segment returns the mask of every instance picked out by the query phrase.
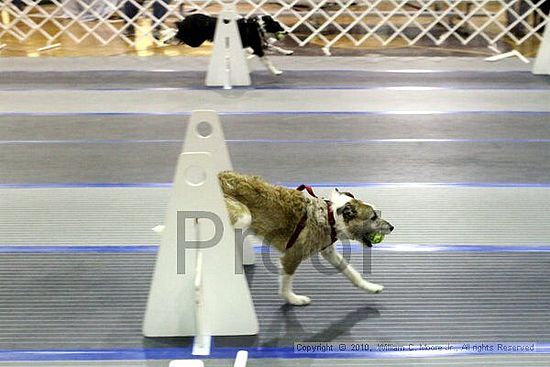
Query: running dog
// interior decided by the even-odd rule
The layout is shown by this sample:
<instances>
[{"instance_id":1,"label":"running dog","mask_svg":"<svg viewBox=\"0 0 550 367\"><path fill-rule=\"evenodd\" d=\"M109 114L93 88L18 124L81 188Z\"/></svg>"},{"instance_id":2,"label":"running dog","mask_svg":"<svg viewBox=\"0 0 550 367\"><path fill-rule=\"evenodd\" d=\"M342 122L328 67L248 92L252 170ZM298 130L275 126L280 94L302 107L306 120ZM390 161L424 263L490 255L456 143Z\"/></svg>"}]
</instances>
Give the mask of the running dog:
<instances>
[{"instance_id":1,"label":"running dog","mask_svg":"<svg viewBox=\"0 0 550 367\"><path fill-rule=\"evenodd\" d=\"M237 20L238 27L242 43L244 48L250 48L252 51L252 55L258 56L262 62L271 73L275 75L280 75L283 71L276 69L265 54L265 50L271 50L286 55L292 55L293 51L281 48L274 45L277 40L282 40L287 33L280 24L269 15L259 17L243 18ZM206 41L213 41L215 33L217 18L201 14L193 14L186 17L181 21L176 23L177 27L177 31L170 43L184 43L191 47L199 47Z\"/></svg>"},{"instance_id":2,"label":"running dog","mask_svg":"<svg viewBox=\"0 0 550 367\"><path fill-rule=\"evenodd\" d=\"M370 234L375 233L390 234L394 228L389 222L381 218L373 206L355 198L350 193L333 190L330 200L318 199L309 187L302 186L296 190L270 184L257 176L242 175L231 171L224 171L217 176L222 189L231 222L237 228L248 228L282 253L279 292L280 296L289 303L295 305L308 305L311 301L309 297L295 294L292 289L293 276L300 263L315 253L320 252L325 259L344 274L356 286L370 293L380 293L384 287L370 282L362 278L361 274L349 265L333 245L336 240L357 240L367 247L371 247ZM311 194L307 197L300 189L305 189Z\"/></svg>"}]
</instances>

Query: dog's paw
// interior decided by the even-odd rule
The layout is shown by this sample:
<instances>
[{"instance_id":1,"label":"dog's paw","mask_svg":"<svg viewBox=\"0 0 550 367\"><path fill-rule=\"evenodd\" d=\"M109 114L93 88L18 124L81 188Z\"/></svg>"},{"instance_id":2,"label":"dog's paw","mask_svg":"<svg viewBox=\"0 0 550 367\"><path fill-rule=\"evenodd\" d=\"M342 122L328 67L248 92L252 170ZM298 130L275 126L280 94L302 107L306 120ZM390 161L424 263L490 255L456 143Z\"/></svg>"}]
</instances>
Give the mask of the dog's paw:
<instances>
[{"instance_id":1,"label":"dog's paw","mask_svg":"<svg viewBox=\"0 0 550 367\"><path fill-rule=\"evenodd\" d=\"M303 305L307 305L311 303L311 299L309 298L310 297L293 294L289 294L284 297L287 302L293 305L301 306Z\"/></svg>"},{"instance_id":2,"label":"dog's paw","mask_svg":"<svg viewBox=\"0 0 550 367\"><path fill-rule=\"evenodd\" d=\"M377 294L382 292L384 288L384 286L372 283L365 280L364 280L359 284L359 288L360 288L370 293Z\"/></svg>"},{"instance_id":3,"label":"dog's paw","mask_svg":"<svg viewBox=\"0 0 550 367\"><path fill-rule=\"evenodd\" d=\"M369 291L372 293L377 294L382 292L384 288L384 286L383 285L373 284L370 289Z\"/></svg>"},{"instance_id":4,"label":"dog's paw","mask_svg":"<svg viewBox=\"0 0 550 367\"><path fill-rule=\"evenodd\" d=\"M272 74L275 75L279 75L283 74L283 71L282 71L278 69L272 68L274 69L271 69Z\"/></svg>"}]
</instances>

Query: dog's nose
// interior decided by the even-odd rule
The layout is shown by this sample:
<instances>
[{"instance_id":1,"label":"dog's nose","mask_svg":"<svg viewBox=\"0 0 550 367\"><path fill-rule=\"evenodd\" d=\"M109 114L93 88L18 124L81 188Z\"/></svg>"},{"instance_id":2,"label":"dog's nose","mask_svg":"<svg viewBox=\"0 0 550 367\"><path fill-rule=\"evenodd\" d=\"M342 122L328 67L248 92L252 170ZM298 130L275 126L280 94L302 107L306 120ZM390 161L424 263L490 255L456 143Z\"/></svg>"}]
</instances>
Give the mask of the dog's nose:
<instances>
[{"instance_id":1,"label":"dog's nose","mask_svg":"<svg viewBox=\"0 0 550 367\"><path fill-rule=\"evenodd\" d=\"M394 226L392 225L391 226L390 224L389 229L391 233L394 229Z\"/></svg>"}]
</instances>

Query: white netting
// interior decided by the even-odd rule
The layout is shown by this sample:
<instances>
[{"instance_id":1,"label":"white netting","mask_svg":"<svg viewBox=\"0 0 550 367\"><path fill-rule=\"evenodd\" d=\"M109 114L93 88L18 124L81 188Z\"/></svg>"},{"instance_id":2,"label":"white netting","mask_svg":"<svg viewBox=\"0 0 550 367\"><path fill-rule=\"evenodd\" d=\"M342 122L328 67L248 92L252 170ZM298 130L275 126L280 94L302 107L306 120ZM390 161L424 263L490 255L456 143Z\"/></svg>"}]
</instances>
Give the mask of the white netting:
<instances>
[{"instance_id":1,"label":"white netting","mask_svg":"<svg viewBox=\"0 0 550 367\"><path fill-rule=\"evenodd\" d=\"M530 41L542 39L542 29L548 21L548 0L422 0L418 1L376 0L242 0L235 2L240 13L245 16L267 14L274 16L290 30L290 36L301 46L313 43L327 48L344 41L355 46L363 46L367 42L373 46L402 45L439 45L453 43L464 45L484 43L491 45L505 39L514 46ZM121 40L132 46L135 41L136 34L141 36L150 34L158 38L162 30L172 27L174 22L189 12L198 12L216 15L224 2L217 0L152 0L4 0L0 5L2 13L0 39L10 37L23 43L38 36L46 45L68 38L79 45L92 39L104 45Z\"/></svg>"}]
</instances>

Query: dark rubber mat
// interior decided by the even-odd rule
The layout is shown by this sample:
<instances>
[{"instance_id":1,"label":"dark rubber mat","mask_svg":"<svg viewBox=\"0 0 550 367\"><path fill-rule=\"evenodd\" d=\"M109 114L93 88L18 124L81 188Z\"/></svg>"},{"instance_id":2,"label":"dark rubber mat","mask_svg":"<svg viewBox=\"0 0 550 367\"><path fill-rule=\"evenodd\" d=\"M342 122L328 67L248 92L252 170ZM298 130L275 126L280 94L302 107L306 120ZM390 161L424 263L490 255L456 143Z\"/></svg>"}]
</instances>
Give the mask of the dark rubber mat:
<instances>
[{"instance_id":1,"label":"dark rubber mat","mask_svg":"<svg viewBox=\"0 0 550 367\"><path fill-rule=\"evenodd\" d=\"M273 115L221 116L234 168L239 171L258 174L273 182L302 182L341 181L344 176L350 182L550 182L550 150L546 139L550 139L550 114L531 114L467 113L442 115ZM0 123L3 133L0 149L0 183L143 182L171 182L177 157L180 152L188 116L116 116L0 116ZM447 141L414 141L414 139L451 139ZM326 172L316 167L331 167Z\"/></svg>"},{"instance_id":2,"label":"dark rubber mat","mask_svg":"<svg viewBox=\"0 0 550 367\"><path fill-rule=\"evenodd\" d=\"M372 255L371 280L386 285L384 292L378 295L365 294L352 286L339 274L320 272L307 263L300 266L295 285L297 293L311 296L314 302L305 308L286 305L277 297L277 276L267 270L269 261L258 258L257 265L247 271L261 330L259 336L215 338L216 346L291 346L298 341L340 341L376 343L491 341L537 342L550 340L548 304L550 300L550 253L463 253L459 252L417 253L376 251ZM155 256L151 253L97 254L3 254L0 259L0 350L47 349L127 348L189 346L190 338L146 339L141 336L141 323ZM352 260L358 269L369 269L357 253Z\"/></svg>"},{"instance_id":3,"label":"dark rubber mat","mask_svg":"<svg viewBox=\"0 0 550 367\"><path fill-rule=\"evenodd\" d=\"M402 367L406 366L421 367L445 367L456 366L479 367L548 367L550 360L550 356L545 354L534 354L530 355L514 354L496 356L486 355L460 357L452 356L448 357L398 358L347 359L343 358L336 359L332 358L314 359L271 359L267 358L249 359L247 363L249 367L368 367ZM33 361L31 366L44 367L169 367L170 360L153 360L139 361L75 361L41 362ZM203 364L207 367L224 367L233 366L234 359L206 359ZM15 367L29 367L29 362L12 363L4 366Z\"/></svg>"},{"instance_id":4,"label":"dark rubber mat","mask_svg":"<svg viewBox=\"0 0 550 367\"><path fill-rule=\"evenodd\" d=\"M420 86L466 89L550 89L550 76L534 75L529 72L479 72L475 71L459 72L411 73L362 71L313 70L309 71L285 71L281 76L274 76L264 71L256 71L252 73L252 88L284 89L289 88L368 88ZM169 72L131 71L84 71L74 72L12 72L0 74L0 89L132 89L155 88L204 88L205 71L177 71Z\"/></svg>"},{"instance_id":5,"label":"dark rubber mat","mask_svg":"<svg viewBox=\"0 0 550 367\"><path fill-rule=\"evenodd\" d=\"M298 114L280 112L276 114L241 114L220 116L226 140L292 140L296 141L321 139L326 140L391 139L550 139L550 113L516 113L480 112L440 114L359 114L350 113L328 114L321 113ZM24 144L28 142L36 143L49 141L80 140L91 142L102 140L114 142L121 140L184 139L189 116L183 115L135 115L129 110L129 115L118 114L108 115L0 115L1 144Z\"/></svg>"},{"instance_id":6,"label":"dark rubber mat","mask_svg":"<svg viewBox=\"0 0 550 367\"><path fill-rule=\"evenodd\" d=\"M311 144L298 144L290 142L260 142L249 143L229 142L228 147L234 169L240 172L259 175L272 182L305 182L309 183L334 182L362 183L367 182L447 182L514 183L520 182L541 183L550 182L550 151L548 142L532 142L524 144L511 144L507 142L474 143L470 142L447 143L443 142L393 142L385 144L365 144L361 142L315 142ZM181 151L181 141L148 144L138 144L130 142L122 142L115 144L34 144L0 145L0 184L61 183L129 183L172 182L177 158Z\"/></svg>"}]
</instances>

